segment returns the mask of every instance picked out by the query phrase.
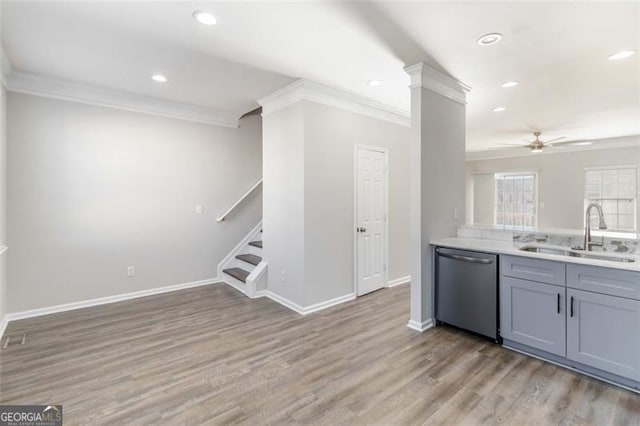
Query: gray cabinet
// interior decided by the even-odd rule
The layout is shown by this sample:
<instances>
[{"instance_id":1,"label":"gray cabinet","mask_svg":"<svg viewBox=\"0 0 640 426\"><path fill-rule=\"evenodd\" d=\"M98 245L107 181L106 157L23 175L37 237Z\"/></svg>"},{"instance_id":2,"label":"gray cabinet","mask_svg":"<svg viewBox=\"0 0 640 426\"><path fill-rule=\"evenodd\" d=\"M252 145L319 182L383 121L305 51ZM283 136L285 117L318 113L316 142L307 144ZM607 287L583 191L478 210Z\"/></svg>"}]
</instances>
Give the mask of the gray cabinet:
<instances>
[{"instance_id":1,"label":"gray cabinet","mask_svg":"<svg viewBox=\"0 0 640 426\"><path fill-rule=\"evenodd\" d=\"M622 270L575 264L567 264L567 286L576 289L633 299L640 300L640 273L632 271Z\"/></svg>"},{"instance_id":2,"label":"gray cabinet","mask_svg":"<svg viewBox=\"0 0 640 426\"><path fill-rule=\"evenodd\" d=\"M501 256L501 275L505 276L550 284L560 285L564 286L566 281L565 264L561 262L549 261L547 260L533 259L529 257L507 256Z\"/></svg>"},{"instance_id":3,"label":"gray cabinet","mask_svg":"<svg viewBox=\"0 0 640 426\"><path fill-rule=\"evenodd\" d=\"M640 272L571 263L558 262L514 256L501 256L500 261L500 328L505 344L601 377L640 390Z\"/></svg>"},{"instance_id":4,"label":"gray cabinet","mask_svg":"<svg viewBox=\"0 0 640 426\"><path fill-rule=\"evenodd\" d=\"M565 303L565 287L545 284L503 276L500 285L501 334L503 338L554 354L562 357L566 356L566 347L565 332L566 326Z\"/></svg>"},{"instance_id":5,"label":"gray cabinet","mask_svg":"<svg viewBox=\"0 0 640 426\"><path fill-rule=\"evenodd\" d=\"M630 379L640 381L640 301L572 289L567 289L567 308L568 312L567 327L567 357L571 360Z\"/></svg>"}]
</instances>

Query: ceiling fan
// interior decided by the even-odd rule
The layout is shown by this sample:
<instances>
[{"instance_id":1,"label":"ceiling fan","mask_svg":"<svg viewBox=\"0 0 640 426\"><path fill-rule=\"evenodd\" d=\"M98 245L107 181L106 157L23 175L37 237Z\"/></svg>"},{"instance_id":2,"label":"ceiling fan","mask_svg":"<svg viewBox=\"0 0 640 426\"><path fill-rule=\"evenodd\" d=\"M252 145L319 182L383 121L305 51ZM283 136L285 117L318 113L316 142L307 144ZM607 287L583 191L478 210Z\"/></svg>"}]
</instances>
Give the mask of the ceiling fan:
<instances>
[{"instance_id":1,"label":"ceiling fan","mask_svg":"<svg viewBox=\"0 0 640 426\"><path fill-rule=\"evenodd\" d=\"M566 138L564 136L555 138L547 141L540 140L541 132L537 131L533 133L535 139L532 141L526 140L527 144L525 145L517 144L502 144L507 145L521 147L530 149L532 153L538 153L542 152L546 148L550 148L554 146L562 145L567 144L571 144L572 142L557 143L556 141Z\"/></svg>"}]
</instances>

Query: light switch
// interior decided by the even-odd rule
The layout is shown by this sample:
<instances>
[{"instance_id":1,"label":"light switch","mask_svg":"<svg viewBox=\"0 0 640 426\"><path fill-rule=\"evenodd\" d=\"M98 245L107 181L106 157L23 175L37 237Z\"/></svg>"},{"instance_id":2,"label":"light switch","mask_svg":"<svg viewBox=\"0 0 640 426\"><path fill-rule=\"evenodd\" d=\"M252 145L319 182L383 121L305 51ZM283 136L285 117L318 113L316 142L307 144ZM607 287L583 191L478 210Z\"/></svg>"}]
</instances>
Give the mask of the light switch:
<instances>
[{"instance_id":1,"label":"light switch","mask_svg":"<svg viewBox=\"0 0 640 426\"><path fill-rule=\"evenodd\" d=\"M205 207L201 204L197 204L199 205L196 205L195 212L197 214L203 214L204 208Z\"/></svg>"}]
</instances>

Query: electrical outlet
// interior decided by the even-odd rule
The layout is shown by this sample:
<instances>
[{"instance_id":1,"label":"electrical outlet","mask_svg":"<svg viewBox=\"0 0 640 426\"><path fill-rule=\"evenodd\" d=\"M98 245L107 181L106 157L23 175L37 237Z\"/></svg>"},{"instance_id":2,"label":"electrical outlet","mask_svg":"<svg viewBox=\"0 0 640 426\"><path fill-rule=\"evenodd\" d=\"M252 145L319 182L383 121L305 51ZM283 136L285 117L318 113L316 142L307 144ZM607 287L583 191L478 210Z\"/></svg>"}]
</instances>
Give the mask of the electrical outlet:
<instances>
[{"instance_id":1,"label":"electrical outlet","mask_svg":"<svg viewBox=\"0 0 640 426\"><path fill-rule=\"evenodd\" d=\"M201 204L197 204L199 205L196 205L195 212L197 214L203 214L204 208L205 207Z\"/></svg>"},{"instance_id":2,"label":"electrical outlet","mask_svg":"<svg viewBox=\"0 0 640 426\"><path fill-rule=\"evenodd\" d=\"M285 270L281 268L280 277L282 283L286 283L287 279L287 275Z\"/></svg>"},{"instance_id":3,"label":"electrical outlet","mask_svg":"<svg viewBox=\"0 0 640 426\"><path fill-rule=\"evenodd\" d=\"M134 277L135 275L135 267L132 265L127 267L127 277Z\"/></svg>"},{"instance_id":4,"label":"electrical outlet","mask_svg":"<svg viewBox=\"0 0 640 426\"><path fill-rule=\"evenodd\" d=\"M459 210L458 208L454 208L453 211L453 215L454 219L458 219L459 217Z\"/></svg>"}]
</instances>

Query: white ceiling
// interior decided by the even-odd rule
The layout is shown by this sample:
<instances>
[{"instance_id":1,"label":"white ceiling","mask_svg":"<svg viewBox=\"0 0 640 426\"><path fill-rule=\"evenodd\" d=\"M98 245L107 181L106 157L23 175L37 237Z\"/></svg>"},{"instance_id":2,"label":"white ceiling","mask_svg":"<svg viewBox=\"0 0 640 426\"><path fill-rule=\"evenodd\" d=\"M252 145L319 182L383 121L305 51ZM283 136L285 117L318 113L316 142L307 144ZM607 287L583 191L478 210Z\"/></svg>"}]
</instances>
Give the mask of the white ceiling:
<instances>
[{"instance_id":1,"label":"white ceiling","mask_svg":"<svg viewBox=\"0 0 640 426\"><path fill-rule=\"evenodd\" d=\"M2 1L2 34L4 47L15 70L44 75L240 114L256 108L256 100L300 77L352 92L404 110L409 110L408 77L402 68L422 60L471 86L467 110L467 149L472 151L498 147L500 143L518 143L536 129L543 131L542 139L565 135L568 140L598 139L640 134L640 54L620 62L607 61L607 55L626 49L640 50L640 4L636 2L403 2L166 2L42 2ZM191 18L193 10L210 10L219 20L218 25L206 28ZM482 48L476 44L477 37L490 31L504 34L502 43ZM167 75L169 83L157 84L148 77L157 71ZM517 79L522 84L509 90L500 87L501 82ZM369 87L367 81L373 79L384 80L382 87ZM507 112L490 112L496 106L506 106Z\"/></svg>"}]
</instances>

